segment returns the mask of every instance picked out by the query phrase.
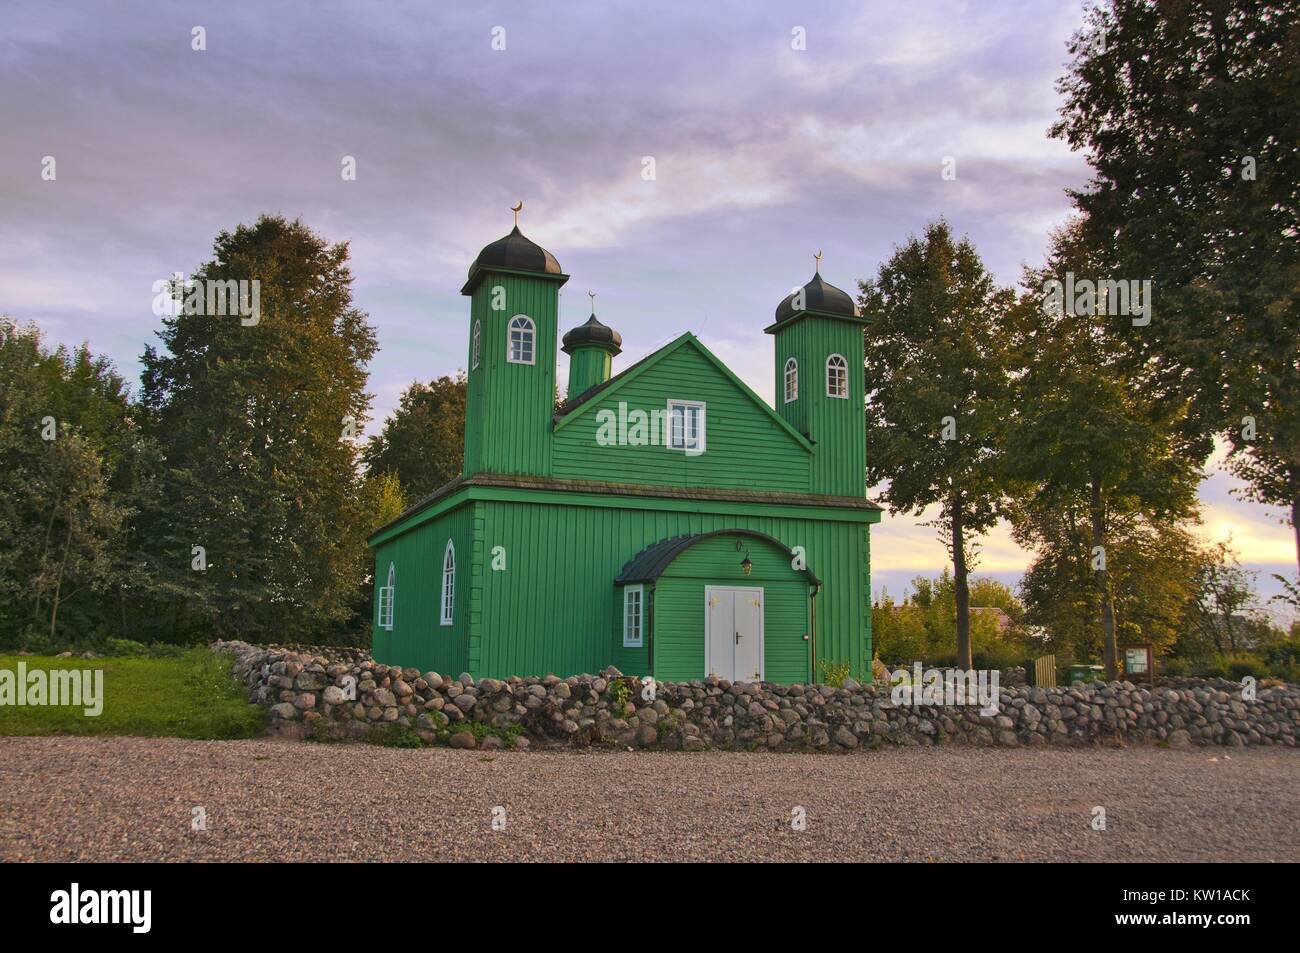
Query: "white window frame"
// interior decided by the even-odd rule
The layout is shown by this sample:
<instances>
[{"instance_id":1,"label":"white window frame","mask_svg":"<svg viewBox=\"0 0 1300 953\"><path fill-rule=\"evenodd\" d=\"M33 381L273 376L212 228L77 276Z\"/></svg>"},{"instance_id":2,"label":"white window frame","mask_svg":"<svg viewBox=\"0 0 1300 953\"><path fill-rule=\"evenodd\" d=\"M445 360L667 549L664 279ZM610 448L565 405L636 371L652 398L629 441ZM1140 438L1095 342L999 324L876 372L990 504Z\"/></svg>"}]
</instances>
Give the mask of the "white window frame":
<instances>
[{"instance_id":1,"label":"white window frame","mask_svg":"<svg viewBox=\"0 0 1300 953\"><path fill-rule=\"evenodd\" d=\"M480 362L481 332L481 320L475 320L472 332L472 350L471 369L478 369Z\"/></svg>"},{"instance_id":2,"label":"white window frame","mask_svg":"<svg viewBox=\"0 0 1300 953\"><path fill-rule=\"evenodd\" d=\"M508 363L531 365L536 364L537 337L535 324L532 319L525 315L519 314L511 318L507 327L506 346ZM521 337L520 344L520 355L524 352L523 343L527 341L527 352L529 356L527 360L515 357L514 338L516 331L526 334L526 338ZM516 323L521 321L525 324L516 327Z\"/></svg>"},{"instance_id":3,"label":"white window frame","mask_svg":"<svg viewBox=\"0 0 1300 953\"><path fill-rule=\"evenodd\" d=\"M445 626L454 625L455 562L454 542L449 538L444 553L442 580L440 595L440 625Z\"/></svg>"},{"instance_id":4,"label":"white window frame","mask_svg":"<svg viewBox=\"0 0 1300 953\"><path fill-rule=\"evenodd\" d=\"M798 363L795 357L789 357L785 363L783 372L784 390L784 402L789 403L798 400Z\"/></svg>"},{"instance_id":5,"label":"white window frame","mask_svg":"<svg viewBox=\"0 0 1300 953\"><path fill-rule=\"evenodd\" d=\"M390 631L393 627L393 610L395 586L395 564L391 562L388 569L386 586L379 587L378 608L378 627Z\"/></svg>"},{"instance_id":6,"label":"white window frame","mask_svg":"<svg viewBox=\"0 0 1300 953\"><path fill-rule=\"evenodd\" d=\"M827 359L825 367L826 375L826 396L834 398L848 400L848 366L847 361L841 354L830 354ZM832 387L832 366L841 372L842 393L836 393ZM838 358L839 364L834 366L833 364Z\"/></svg>"},{"instance_id":7,"label":"white window frame","mask_svg":"<svg viewBox=\"0 0 1300 953\"><path fill-rule=\"evenodd\" d=\"M684 452L689 455L697 455L705 452L707 444L706 438L707 424L707 404L704 402L674 399L667 399L667 426L666 445L668 449ZM686 446L685 426L683 426L682 443L678 446L674 429L674 408L694 408L698 410L698 422L695 447ZM688 418L683 412L683 422Z\"/></svg>"},{"instance_id":8,"label":"white window frame","mask_svg":"<svg viewBox=\"0 0 1300 953\"><path fill-rule=\"evenodd\" d=\"M639 584L624 587L623 598L623 648L641 648L644 644L645 606L644 586ZM631 611L635 604L635 614ZM635 600L631 599L634 594Z\"/></svg>"}]
</instances>

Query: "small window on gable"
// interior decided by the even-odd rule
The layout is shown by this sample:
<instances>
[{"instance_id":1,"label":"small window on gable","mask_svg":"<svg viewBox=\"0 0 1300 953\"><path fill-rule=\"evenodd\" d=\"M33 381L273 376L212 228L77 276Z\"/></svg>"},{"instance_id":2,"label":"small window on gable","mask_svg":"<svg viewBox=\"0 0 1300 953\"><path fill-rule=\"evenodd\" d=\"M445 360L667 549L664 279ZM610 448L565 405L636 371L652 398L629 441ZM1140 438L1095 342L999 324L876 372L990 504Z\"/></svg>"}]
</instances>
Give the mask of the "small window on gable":
<instances>
[{"instance_id":1,"label":"small window on gable","mask_svg":"<svg viewBox=\"0 0 1300 953\"><path fill-rule=\"evenodd\" d=\"M378 627L390 631L393 627L393 611L395 580L395 564L389 563L386 585L379 587L378 594Z\"/></svg>"},{"instance_id":2,"label":"small window on gable","mask_svg":"<svg viewBox=\"0 0 1300 953\"><path fill-rule=\"evenodd\" d=\"M472 340L471 369L477 369L479 365L480 361L481 331L481 322L476 320L473 327Z\"/></svg>"},{"instance_id":3,"label":"small window on gable","mask_svg":"<svg viewBox=\"0 0 1300 953\"><path fill-rule=\"evenodd\" d=\"M788 403L794 401L798 398L798 365L795 358L791 357L785 362L784 371L784 401Z\"/></svg>"},{"instance_id":4,"label":"small window on gable","mask_svg":"<svg viewBox=\"0 0 1300 953\"><path fill-rule=\"evenodd\" d=\"M521 314L511 319L509 326L507 359L511 363L535 364L535 327L531 319Z\"/></svg>"},{"instance_id":5,"label":"small window on gable","mask_svg":"<svg viewBox=\"0 0 1300 953\"><path fill-rule=\"evenodd\" d=\"M639 648L643 646L644 587L640 585L624 587L623 646L627 648Z\"/></svg>"},{"instance_id":6,"label":"small window on gable","mask_svg":"<svg viewBox=\"0 0 1300 953\"><path fill-rule=\"evenodd\" d=\"M453 542L449 539L444 553L444 557L441 592L441 626L449 626L453 624L454 612L455 559Z\"/></svg>"},{"instance_id":7,"label":"small window on gable","mask_svg":"<svg viewBox=\"0 0 1300 953\"><path fill-rule=\"evenodd\" d=\"M826 394L830 397L847 399L848 395L847 372L847 363L844 357L833 353L827 360L826 367Z\"/></svg>"},{"instance_id":8,"label":"small window on gable","mask_svg":"<svg viewBox=\"0 0 1300 953\"><path fill-rule=\"evenodd\" d=\"M675 400L668 400L668 449L681 450L692 455L704 452L706 447L706 405L702 402Z\"/></svg>"}]
</instances>

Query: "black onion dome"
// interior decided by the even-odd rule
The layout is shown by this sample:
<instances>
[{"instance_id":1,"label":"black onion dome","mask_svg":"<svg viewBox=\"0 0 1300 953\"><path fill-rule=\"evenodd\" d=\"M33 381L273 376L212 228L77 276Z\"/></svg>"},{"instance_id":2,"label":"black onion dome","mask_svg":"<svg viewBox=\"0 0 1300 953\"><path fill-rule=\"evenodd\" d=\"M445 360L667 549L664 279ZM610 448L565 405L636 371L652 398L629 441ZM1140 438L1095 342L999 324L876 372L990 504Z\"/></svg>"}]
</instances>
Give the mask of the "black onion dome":
<instances>
[{"instance_id":1,"label":"black onion dome","mask_svg":"<svg viewBox=\"0 0 1300 953\"><path fill-rule=\"evenodd\" d=\"M568 331L562 338L562 348L567 354L574 348L586 345L600 345L616 354L621 351L621 335L615 330L601 323L593 313L585 323Z\"/></svg>"},{"instance_id":2,"label":"black onion dome","mask_svg":"<svg viewBox=\"0 0 1300 953\"><path fill-rule=\"evenodd\" d=\"M850 295L838 288L824 281L818 273L812 280L804 286L804 310L849 317L860 317L859 311ZM794 307L795 293L790 293L778 306L775 313L776 322L780 322L789 318L797 313Z\"/></svg>"},{"instance_id":3,"label":"black onion dome","mask_svg":"<svg viewBox=\"0 0 1300 953\"><path fill-rule=\"evenodd\" d=\"M478 271L495 268L502 268L521 271L560 275L562 271L560 265L552 254L524 236L516 225L508 235L489 244L483 248L468 271L471 279Z\"/></svg>"}]
</instances>

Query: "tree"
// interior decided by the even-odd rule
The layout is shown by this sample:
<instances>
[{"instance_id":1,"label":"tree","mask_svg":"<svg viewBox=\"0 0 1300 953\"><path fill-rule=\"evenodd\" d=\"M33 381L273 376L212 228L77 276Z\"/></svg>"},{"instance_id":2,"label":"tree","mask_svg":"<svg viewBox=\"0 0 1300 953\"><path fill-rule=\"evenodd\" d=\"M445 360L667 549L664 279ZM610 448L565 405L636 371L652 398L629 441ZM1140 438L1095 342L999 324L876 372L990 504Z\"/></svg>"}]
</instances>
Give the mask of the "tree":
<instances>
[{"instance_id":1,"label":"tree","mask_svg":"<svg viewBox=\"0 0 1300 953\"><path fill-rule=\"evenodd\" d=\"M1242 568L1235 554L1227 543L1222 542L1199 554L1196 566L1196 585L1188 604L1187 622L1194 636L1186 641L1191 645L1212 646L1214 652L1220 655L1236 653L1245 636L1247 615L1258 610L1252 574Z\"/></svg>"},{"instance_id":2,"label":"tree","mask_svg":"<svg viewBox=\"0 0 1300 953\"><path fill-rule=\"evenodd\" d=\"M163 320L162 351L148 347L143 357L143 398L150 434L161 446L166 465L164 526L158 528L159 558L175 597L168 613L176 633L219 631L255 641L327 638L352 620L365 573L356 553L372 524L361 503L358 451L350 436L361 427L369 409L365 366L377 347L365 314L353 306L347 244L329 244L300 222L265 216L216 237L213 258L194 273L195 288L216 287L208 282L259 281L260 313L205 314L202 298Z\"/></svg>"},{"instance_id":3,"label":"tree","mask_svg":"<svg viewBox=\"0 0 1300 953\"><path fill-rule=\"evenodd\" d=\"M25 642L41 632L51 648L57 640L75 640L104 630L110 617L104 609L128 559L120 531L132 512L124 502L129 486L129 463L137 439L125 385L107 360L94 357L87 347L46 349L35 325L22 326L0 317L0 532L6 543L0 550L0 638Z\"/></svg>"},{"instance_id":4,"label":"tree","mask_svg":"<svg viewBox=\"0 0 1300 953\"><path fill-rule=\"evenodd\" d=\"M1196 590L1200 550L1188 524L1168 520L1153 522L1139 511L1112 511L1108 514L1106 546L1107 587L1099 590L1093 568L1091 521L1087 494L1077 493L1067 500L1055 495L1034 497L1017 512L1013 529L1017 540L1034 549L1036 554L1021 581L1020 590L1026 605L1026 622L1045 631L1051 652L1081 662L1105 655L1104 635L1100 623L1102 597L1111 599L1116 639L1134 643L1151 642L1158 652L1168 651L1185 631L1184 605Z\"/></svg>"},{"instance_id":5,"label":"tree","mask_svg":"<svg viewBox=\"0 0 1300 953\"><path fill-rule=\"evenodd\" d=\"M414 501L428 495L461 473L463 462L464 430L467 384L463 372L454 377L442 376L428 383L414 382L403 392L398 407L386 421L380 433L371 437L362 453L362 459L369 474L395 473L407 500Z\"/></svg>"},{"instance_id":6,"label":"tree","mask_svg":"<svg viewBox=\"0 0 1300 953\"><path fill-rule=\"evenodd\" d=\"M1024 290L1010 322L1015 328L1015 409L1007 439L1006 472L1018 489L1016 504L1008 507L1017 540L1028 547L1055 551L1059 558L1078 550L1080 532L1086 531L1107 679L1117 678L1115 598L1112 574L1118 532L1144 521L1155 528L1194 518L1200 467L1211 447L1189 424L1189 406L1146 364L1134 342L1141 334L1127 315L1109 315L1111 301L1084 293L1072 301L1058 294L1070 275L1089 276L1101 271L1084 222L1077 220L1055 233L1046 267L1025 270ZM1072 564L1065 561L1054 572L1063 584Z\"/></svg>"},{"instance_id":7,"label":"tree","mask_svg":"<svg viewBox=\"0 0 1300 953\"><path fill-rule=\"evenodd\" d=\"M941 533L951 555L955 573L957 665L971 668L969 576L973 541L995 524L1002 495L999 469L1008 394L1008 336L1004 317L1014 298L1011 290L997 288L969 240L954 241L946 221L929 224L923 239L911 238L882 265L875 280L860 282L862 314L866 317L866 378L874 389L867 395L868 484L890 483L883 497L892 512L916 512L938 504Z\"/></svg>"},{"instance_id":8,"label":"tree","mask_svg":"<svg viewBox=\"0 0 1300 953\"><path fill-rule=\"evenodd\" d=\"M1230 443L1230 468L1249 482L1249 497L1284 509L1296 535L1297 559L1300 563L1300 305L1300 190L1300 69L1300 6L1284 0L1112 0L1090 11L1088 24L1069 44L1074 61L1058 85L1066 100L1052 134L1088 151L1095 175L1088 188L1072 195L1087 219L1092 246L1104 250L1107 274L1152 280L1156 295L1154 317L1138 343L1147 359L1193 403L1191 410L1206 432L1217 432Z\"/></svg>"}]
</instances>

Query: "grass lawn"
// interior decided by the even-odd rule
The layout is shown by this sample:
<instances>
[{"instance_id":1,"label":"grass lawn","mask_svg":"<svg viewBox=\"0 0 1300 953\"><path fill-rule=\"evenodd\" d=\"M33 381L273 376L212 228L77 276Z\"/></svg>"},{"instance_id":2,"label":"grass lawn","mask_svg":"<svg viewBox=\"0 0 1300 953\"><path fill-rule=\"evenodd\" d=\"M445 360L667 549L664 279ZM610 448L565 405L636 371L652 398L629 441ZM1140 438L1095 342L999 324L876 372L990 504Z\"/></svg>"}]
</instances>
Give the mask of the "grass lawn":
<instances>
[{"instance_id":1,"label":"grass lawn","mask_svg":"<svg viewBox=\"0 0 1300 953\"><path fill-rule=\"evenodd\" d=\"M215 655L205 648L197 648L182 655L168 658L122 657L89 659L36 656L0 655L0 668L17 674L19 662L25 663L27 673L39 669L103 669L103 712L93 717L85 715L83 707L0 705L0 736L52 734L166 736L195 739L245 738L259 736L265 728L264 709L246 702L244 689L229 676L229 658Z\"/></svg>"}]
</instances>

